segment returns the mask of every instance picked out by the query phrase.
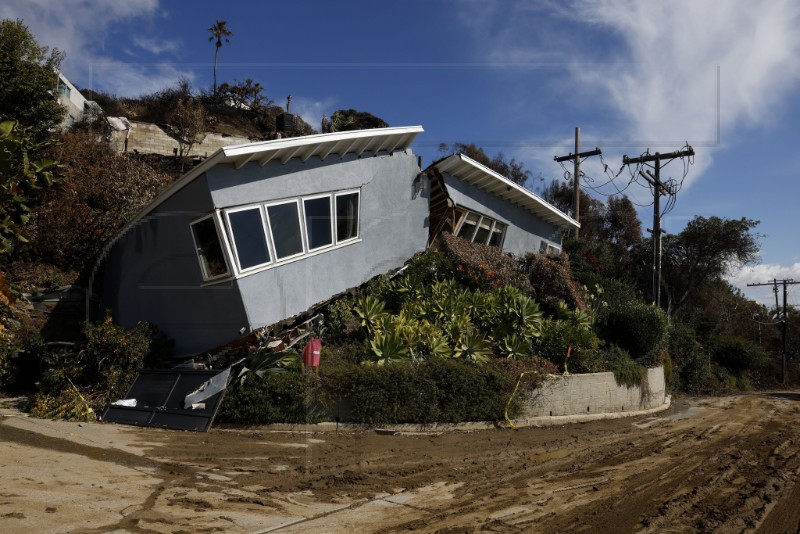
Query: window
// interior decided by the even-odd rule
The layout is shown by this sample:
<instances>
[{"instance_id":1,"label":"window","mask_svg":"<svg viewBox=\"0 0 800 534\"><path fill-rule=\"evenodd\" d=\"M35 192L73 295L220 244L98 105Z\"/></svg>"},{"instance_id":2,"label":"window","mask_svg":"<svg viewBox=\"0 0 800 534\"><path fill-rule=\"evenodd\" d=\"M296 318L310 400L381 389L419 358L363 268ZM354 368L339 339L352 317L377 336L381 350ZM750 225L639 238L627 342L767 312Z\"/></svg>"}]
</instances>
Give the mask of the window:
<instances>
[{"instance_id":1,"label":"window","mask_svg":"<svg viewBox=\"0 0 800 534\"><path fill-rule=\"evenodd\" d=\"M348 240L358 238L359 194L356 192L336 195L335 199L336 205L336 235L337 243Z\"/></svg>"},{"instance_id":2,"label":"window","mask_svg":"<svg viewBox=\"0 0 800 534\"><path fill-rule=\"evenodd\" d=\"M487 244L489 237L491 234L494 221L487 217L482 217L479 223L478 222L477 230L473 239L475 243Z\"/></svg>"},{"instance_id":3,"label":"window","mask_svg":"<svg viewBox=\"0 0 800 534\"><path fill-rule=\"evenodd\" d=\"M227 216L236 257L238 261L239 269L243 271L255 267L266 264L270 262L270 256L265 233L261 208L255 207L231 212L227 212Z\"/></svg>"},{"instance_id":4,"label":"window","mask_svg":"<svg viewBox=\"0 0 800 534\"><path fill-rule=\"evenodd\" d=\"M359 190L354 191L334 192L293 199L288 199L269 204L257 204L227 209L219 222L225 226L224 247L217 233L217 225L212 215L191 224L197 249L204 280L214 279L229 274L229 268L237 275L252 273L332 248L357 242L359 237ZM232 254L230 268L225 254Z\"/></svg>"},{"instance_id":5,"label":"window","mask_svg":"<svg viewBox=\"0 0 800 534\"><path fill-rule=\"evenodd\" d=\"M208 280L220 277L228 274L228 269L214 219L212 215L191 224L193 239L200 263L201 270L204 280Z\"/></svg>"},{"instance_id":6,"label":"window","mask_svg":"<svg viewBox=\"0 0 800 534\"><path fill-rule=\"evenodd\" d=\"M561 250L557 247L542 240L540 243L540 247L539 254L560 254Z\"/></svg>"},{"instance_id":7,"label":"window","mask_svg":"<svg viewBox=\"0 0 800 534\"><path fill-rule=\"evenodd\" d=\"M480 217L477 213L467 212L465 217L458 231L457 236L463 238L467 240L472 241L474 236L477 225Z\"/></svg>"},{"instance_id":8,"label":"window","mask_svg":"<svg viewBox=\"0 0 800 534\"><path fill-rule=\"evenodd\" d=\"M275 252L276 259L280 260L303 253L304 253L298 206L297 200L285 203L272 205L267 207Z\"/></svg>"},{"instance_id":9,"label":"window","mask_svg":"<svg viewBox=\"0 0 800 534\"><path fill-rule=\"evenodd\" d=\"M316 198L304 199L304 210L308 248L309 251L330 245L332 245L333 241L331 207L331 200L330 196Z\"/></svg>"},{"instance_id":10,"label":"window","mask_svg":"<svg viewBox=\"0 0 800 534\"><path fill-rule=\"evenodd\" d=\"M507 226L506 224L497 221L489 217L483 216L477 213L468 211L461 208L456 208L456 235L462 238L477 243L486 244L493 246L501 247Z\"/></svg>"},{"instance_id":11,"label":"window","mask_svg":"<svg viewBox=\"0 0 800 534\"><path fill-rule=\"evenodd\" d=\"M60 80L59 81L57 87L57 92L64 95L69 98L71 94L71 90L69 86L68 86Z\"/></svg>"},{"instance_id":12,"label":"window","mask_svg":"<svg viewBox=\"0 0 800 534\"><path fill-rule=\"evenodd\" d=\"M488 244L494 246L501 247L502 245L506 227L504 223L495 222Z\"/></svg>"}]
</instances>

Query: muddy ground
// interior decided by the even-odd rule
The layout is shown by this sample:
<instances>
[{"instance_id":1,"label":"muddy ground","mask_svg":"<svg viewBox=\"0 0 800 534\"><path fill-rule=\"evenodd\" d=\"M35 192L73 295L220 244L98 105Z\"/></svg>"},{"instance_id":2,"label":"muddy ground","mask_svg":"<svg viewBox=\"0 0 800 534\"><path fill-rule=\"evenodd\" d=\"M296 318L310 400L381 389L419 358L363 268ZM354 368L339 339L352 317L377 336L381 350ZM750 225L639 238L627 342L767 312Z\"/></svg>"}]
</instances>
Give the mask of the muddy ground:
<instances>
[{"instance_id":1,"label":"muddy ground","mask_svg":"<svg viewBox=\"0 0 800 534\"><path fill-rule=\"evenodd\" d=\"M800 395L788 392L707 399L678 399L671 410L657 416L601 421L548 428L498 429L467 432L379 432L354 428L320 432L274 428L214 429L208 433L190 433L92 423L83 425L23 418L6 405L0 420L0 531L5 532L405 532L763 532L800 533Z\"/></svg>"}]
</instances>

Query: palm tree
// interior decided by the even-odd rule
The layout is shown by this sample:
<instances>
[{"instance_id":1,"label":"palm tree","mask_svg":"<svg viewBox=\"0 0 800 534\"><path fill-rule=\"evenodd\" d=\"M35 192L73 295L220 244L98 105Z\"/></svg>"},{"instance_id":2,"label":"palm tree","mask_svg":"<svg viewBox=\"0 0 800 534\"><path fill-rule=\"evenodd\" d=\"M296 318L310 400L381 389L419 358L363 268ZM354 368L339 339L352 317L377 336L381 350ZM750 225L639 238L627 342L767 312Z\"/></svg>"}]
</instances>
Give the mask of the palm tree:
<instances>
[{"instance_id":1,"label":"palm tree","mask_svg":"<svg viewBox=\"0 0 800 534\"><path fill-rule=\"evenodd\" d=\"M227 29L227 24L225 20L217 20L211 28L207 29L213 34L209 37L209 41L215 41L215 52L213 82L213 93L215 97L217 93L217 63L218 53L223 44L223 38L225 43L231 43L227 36L232 36L234 33Z\"/></svg>"}]
</instances>

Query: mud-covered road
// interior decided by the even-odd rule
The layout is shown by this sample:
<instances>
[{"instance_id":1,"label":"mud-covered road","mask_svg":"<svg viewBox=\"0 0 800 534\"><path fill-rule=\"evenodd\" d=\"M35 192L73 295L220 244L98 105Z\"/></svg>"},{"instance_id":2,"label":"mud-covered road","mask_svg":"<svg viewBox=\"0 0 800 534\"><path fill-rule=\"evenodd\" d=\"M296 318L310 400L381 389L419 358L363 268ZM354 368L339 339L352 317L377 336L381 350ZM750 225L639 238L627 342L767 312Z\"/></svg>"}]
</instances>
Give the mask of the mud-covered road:
<instances>
[{"instance_id":1,"label":"mud-covered road","mask_svg":"<svg viewBox=\"0 0 800 534\"><path fill-rule=\"evenodd\" d=\"M353 429L321 432L280 431L267 427L255 429L214 429L207 434L35 420L8 414L0 418L0 532L405 532L761 532L800 533L800 393L773 393L721 398L677 400L670 411L650 418L621 419L546 428L500 429L466 432L395 434Z\"/></svg>"}]
</instances>

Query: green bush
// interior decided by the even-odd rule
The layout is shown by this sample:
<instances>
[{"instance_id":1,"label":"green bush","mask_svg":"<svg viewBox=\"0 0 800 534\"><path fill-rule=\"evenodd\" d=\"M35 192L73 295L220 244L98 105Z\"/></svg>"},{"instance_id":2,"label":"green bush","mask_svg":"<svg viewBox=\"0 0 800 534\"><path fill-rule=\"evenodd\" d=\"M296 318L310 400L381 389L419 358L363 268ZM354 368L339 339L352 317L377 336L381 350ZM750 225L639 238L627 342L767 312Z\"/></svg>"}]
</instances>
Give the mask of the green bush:
<instances>
[{"instance_id":1,"label":"green bush","mask_svg":"<svg viewBox=\"0 0 800 534\"><path fill-rule=\"evenodd\" d=\"M298 372L269 373L261 377L252 372L245 375L244 380L234 379L226 391L225 397L217 417L218 422L246 424L295 423L318 422L320 418L312 403L315 384L309 375L304 376Z\"/></svg>"},{"instance_id":2,"label":"green bush","mask_svg":"<svg viewBox=\"0 0 800 534\"><path fill-rule=\"evenodd\" d=\"M715 361L733 373L738 375L750 371L757 371L769 362L769 355L758 345L748 340L736 336L726 335L722 335L714 338L711 343L712 356Z\"/></svg>"},{"instance_id":3,"label":"green bush","mask_svg":"<svg viewBox=\"0 0 800 534\"><path fill-rule=\"evenodd\" d=\"M614 373L615 379L618 385L624 385L629 388L642 385L646 379L646 368L633 360L628 352L613 344L609 349L606 356L610 370Z\"/></svg>"},{"instance_id":4,"label":"green bush","mask_svg":"<svg viewBox=\"0 0 800 534\"><path fill-rule=\"evenodd\" d=\"M616 344L630 353L635 360L647 366L661 364L659 360L661 345L667 341L668 327L669 323L666 313L659 308L637 301L617 301L603 309L596 324L599 335L608 342Z\"/></svg>"},{"instance_id":5,"label":"green bush","mask_svg":"<svg viewBox=\"0 0 800 534\"><path fill-rule=\"evenodd\" d=\"M138 370L144 366L145 360L152 352L151 345L156 335L156 329L143 323L129 329L113 324L110 318L101 323L89 325L84 329L85 341L72 347L50 347L39 338L33 338L19 355L20 380L22 384L35 381L36 395L32 404L32 414L42 417L71 418L78 416L88 418L91 414L90 408L97 412L107 403L121 398L127 391L134 379Z\"/></svg>"},{"instance_id":6,"label":"green bush","mask_svg":"<svg viewBox=\"0 0 800 534\"><path fill-rule=\"evenodd\" d=\"M720 366L712 361L710 353L700 342L694 329L687 325L680 323L675 323L671 329L668 344L668 351L672 364L673 389L695 394L714 394L726 390L714 369Z\"/></svg>"},{"instance_id":7,"label":"green bush","mask_svg":"<svg viewBox=\"0 0 800 534\"><path fill-rule=\"evenodd\" d=\"M434 358L416 365L402 363L380 366L370 366L342 364L321 368L323 397L327 406L338 400L346 400L350 407L349 420L371 424L406 423L454 422L489 420L501 420L504 416L505 406L519 376L491 364L480 366L454 359Z\"/></svg>"},{"instance_id":8,"label":"green bush","mask_svg":"<svg viewBox=\"0 0 800 534\"><path fill-rule=\"evenodd\" d=\"M534 352L538 355L551 361L563 370L569 348L572 347L570 358L566 370L577 373L584 373L604 371L606 367L600 349L602 342L591 330L568 321L559 321L549 320L542 323L541 334L534 344Z\"/></svg>"}]
</instances>

